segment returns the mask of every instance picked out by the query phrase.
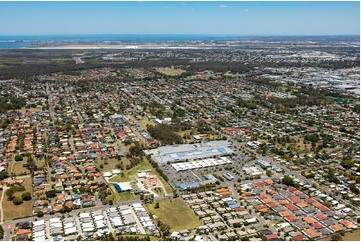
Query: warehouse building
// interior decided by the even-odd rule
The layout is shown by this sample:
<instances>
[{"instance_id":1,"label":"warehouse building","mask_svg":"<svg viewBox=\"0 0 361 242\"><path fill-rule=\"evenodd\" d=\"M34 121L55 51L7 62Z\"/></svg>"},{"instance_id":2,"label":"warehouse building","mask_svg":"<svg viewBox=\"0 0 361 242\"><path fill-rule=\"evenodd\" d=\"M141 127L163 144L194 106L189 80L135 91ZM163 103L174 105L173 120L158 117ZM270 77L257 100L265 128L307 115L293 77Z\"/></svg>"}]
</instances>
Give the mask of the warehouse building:
<instances>
[{"instance_id":1,"label":"warehouse building","mask_svg":"<svg viewBox=\"0 0 361 242\"><path fill-rule=\"evenodd\" d=\"M193 144L185 144L165 146L160 147L156 149L144 151L146 155L151 155L152 159L158 163L176 162L188 160L205 159L211 157L221 156L225 156L235 153L231 148L231 144L227 141L211 141L209 142Z\"/></svg>"}]
</instances>

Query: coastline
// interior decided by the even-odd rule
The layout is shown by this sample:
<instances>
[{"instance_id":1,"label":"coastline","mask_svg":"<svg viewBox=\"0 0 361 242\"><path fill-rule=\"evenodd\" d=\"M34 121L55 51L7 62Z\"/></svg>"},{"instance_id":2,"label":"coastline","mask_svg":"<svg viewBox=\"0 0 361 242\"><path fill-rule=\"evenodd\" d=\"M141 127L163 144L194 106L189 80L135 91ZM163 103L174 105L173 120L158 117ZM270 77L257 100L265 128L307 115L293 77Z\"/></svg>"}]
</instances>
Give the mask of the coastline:
<instances>
[{"instance_id":1,"label":"coastline","mask_svg":"<svg viewBox=\"0 0 361 242\"><path fill-rule=\"evenodd\" d=\"M152 45L64 45L60 46L39 46L23 47L20 49L28 49L49 50L70 50L83 49L85 50L90 49L88 50L95 49L115 49L113 50L122 49L210 49L213 47L211 46L172 46Z\"/></svg>"}]
</instances>

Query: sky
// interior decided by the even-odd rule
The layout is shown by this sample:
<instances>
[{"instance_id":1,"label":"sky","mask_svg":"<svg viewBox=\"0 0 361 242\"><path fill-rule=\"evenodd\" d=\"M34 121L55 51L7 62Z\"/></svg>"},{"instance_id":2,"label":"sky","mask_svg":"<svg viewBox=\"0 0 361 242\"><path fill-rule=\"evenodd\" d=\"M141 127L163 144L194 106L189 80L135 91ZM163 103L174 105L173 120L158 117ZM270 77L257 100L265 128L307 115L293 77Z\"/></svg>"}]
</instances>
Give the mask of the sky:
<instances>
[{"instance_id":1,"label":"sky","mask_svg":"<svg viewBox=\"0 0 361 242\"><path fill-rule=\"evenodd\" d=\"M356 1L352 2L259 2L162 2L133 2L0 2L0 35L39 35L74 34L188 34L211 35L316 35L360 35L360 2Z\"/></svg>"}]
</instances>

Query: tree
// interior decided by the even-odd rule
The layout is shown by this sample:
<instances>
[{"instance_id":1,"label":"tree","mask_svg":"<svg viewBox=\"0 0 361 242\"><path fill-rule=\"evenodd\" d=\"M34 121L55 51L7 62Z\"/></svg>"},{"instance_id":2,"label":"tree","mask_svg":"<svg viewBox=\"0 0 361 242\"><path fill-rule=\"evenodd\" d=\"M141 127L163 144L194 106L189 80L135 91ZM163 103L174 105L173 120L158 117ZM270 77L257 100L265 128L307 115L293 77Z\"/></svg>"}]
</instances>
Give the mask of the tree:
<instances>
[{"instance_id":1,"label":"tree","mask_svg":"<svg viewBox=\"0 0 361 242\"><path fill-rule=\"evenodd\" d=\"M345 169L349 169L354 166L354 162L352 160L346 159L341 161L341 167L342 165Z\"/></svg>"},{"instance_id":2,"label":"tree","mask_svg":"<svg viewBox=\"0 0 361 242\"><path fill-rule=\"evenodd\" d=\"M57 194L55 190L48 190L50 191L46 191L46 195L48 198L52 198L56 196L56 194Z\"/></svg>"},{"instance_id":3,"label":"tree","mask_svg":"<svg viewBox=\"0 0 361 242\"><path fill-rule=\"evenodd\" d=\"M12 194L14 194L14 190L10 188L10 190L9 188L6 192L6 196L7 195L9 200L13 200L14 199L14 195Z\"/></svg>"},{"instance_id":4,"label":"tree","mask_svg":"<svg viewBox=\"0 0 361 242\"><path fill-rule=\"evenodd\" d=\"M169 235L170 233L170 226L166 224L159 220L157 224L160 232L163 238Z\"/></svg>"},{"instance_id":5,"label":"tree","mask_svg":"<svg viewBox=\"0 0 361 242\"><path fill-rule=\"evenodd\" d=\"M15 205L19 205L23 203L23 199L19 197L15 197L13 200L13 202Z\"/></svg>"},{"instance_id":6,"label":"tree","mask_svg":"<svg viewBox=\"0 0 361 242\"><path fill-rule=\"evenodd\" d=\"M0 239L3 239L4 235L4 229L1 225L0 227Z\"/></svg>"},{"instance_id":7,"label":"tree","mask_svg":"<svg viewBox=\"0 0 361 242\"><path fill-rule=\"evenodd\" d=\"M337 233L338 234L334 234L331 236L331 240L334 241L342 241L342 236L341 235Z\"/></svg>"},{"instance_id":8,"label":"tree","mask_svg":"<svg viewBox=\"0 0 361 242\"><path fill-rule=\"evenodd\" d=\"M22 194L22 198L24 201L28 201L32 199L31 193L30 192L26 192Z\"/></svg>"},{"instance_id":9,"label":"tree","mask_svg":"<svg viewBox=\"0 0 361 242\"><path fill-rule=\"evenodd\" d=\"M289 186L294 186L295 185L293 179L292 178L288 176L284 176L283 180L282 178L282 183Z\"/></svg>"},{"instance_id":10,"label":"tree","mask_svg":"<svg viewBox=\"0 0 361 242\"><path fill-rule=\"evenodd\" d=\"M23 156L21 154L17 154L17 156L16 154L14 158L15 160L16 161L22 161L23 160Z\"/></svg>"},{"instance_id":11,"label":"tree","mask_svg":"<svg viewBox=\"0 0 361 242\"><path fill-rule=\"evenodd\" d=\"M272 171L271 170L267 170L266 173L267 176L271 177L272 175Z\"/></svg>"},{"instance_id":12,"label":"tree","mask_svg":"<svg viewBox=\"0 0 361 242\"><path fill-rule=\"evenodd\" d=\"M350 184L349 187L350 190L354 193L358 195L360 192L358 188L357 188L355 184Z\"/></svg>"},{"instance_id":13,"label":"tree","mask_svg":"<svg viewBox=\"0 0 361 242\"><path fill-rule=\"evenodd\" d=\"M156 209L158 209L160 207L159 202L156 202L155 206L153 207Z\"/></svg>"},{"instance_id":14,"label":"tree","mask_svg":"<svg viewBox=\"0 0 361 242\"><path fill-rule=\"evenodd\" d=\"M10 176L8 174L7 172L1 172L0 175L0 180L2 180Z\"/></svg>"}]
</instances>

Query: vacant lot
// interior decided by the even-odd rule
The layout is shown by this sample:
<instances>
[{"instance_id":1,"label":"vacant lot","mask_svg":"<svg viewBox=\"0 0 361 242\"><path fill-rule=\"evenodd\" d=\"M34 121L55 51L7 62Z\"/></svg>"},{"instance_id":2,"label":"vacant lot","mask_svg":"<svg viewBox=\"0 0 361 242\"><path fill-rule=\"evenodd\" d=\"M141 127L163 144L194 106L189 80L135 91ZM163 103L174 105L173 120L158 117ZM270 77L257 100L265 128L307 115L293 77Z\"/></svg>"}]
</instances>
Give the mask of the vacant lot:
<instances>
[{"instance_id":1,"label":"vacant lot","mask_svg":"<svg viewBox=\"0 0 361 242\"><path fill-rule=\"evenodd\" d=\"M147 130L146 127L148 124L151 125L155 126L156 124L155 122L144 119L138 123L144 130Z\"/></svg>"},{"instance_id":2,"label":"vacant lot","mask_svg":"<svg viewBox=\"0 0 361 242\"><path fill-rule=\"evenodd\" d=\"M124 192L118 193L118 192L113 185L114 184L109 184L109 188L110 187L112 191L112 195L111 195L107 198L113 200L114 203L116 203L133 200L139 199L141 197L138 195L133 194L135 193L129 192Z\"/></svg>"},{"instance_id":3,"label":"vacant lot","mask_svg":"<svg viewBox=\"0 0 361 242\"><path fill-rule=\"evenodd\" d=\"M95 164L96 166L100 171L101 172L107 172L115 169L119 169L116 166L122 162L123 162L124 167L130 163L128 159L122 156L121 161L120 161L114 158L110 159L107 160L107 162L104 160L99 159L95 160ZM103 168L100 167L102 163L103 167Z\"/></svg>"},{"instance_id":4,"label":"vacant lot","mask_svg":"<svg viewBox=\"0 0 361 242\"><path fill-rule=\"evenodd\" d=\"M27 111L32 113L35 112L41 112L42 110L42 108L28 108L22 107L24 108L18 109L15 111L21 112L25 112Z\"/></svg>"},{"instance_id":5,"label":"vacant lot","mask_svg":"<svg viewBox=\"0 0 361 242\"><path fill-rule=\"evenodd\" d=\"M360 241L360 230L356 230L352 232L347 232L346 231L345 236L342 236L342 240L345 241ZM332 241L331 236L321 239L321 241Z\"/></svg>"},{"instance_id":6,"label":"vacant lot","mask_svg":"<svg viewBox=\"0 0 361 242\"><path fill-rule=\"evenodd\" d=\"M185 229L190 229L198 227L204 224L200 221L194 213L185 203L180 197L175 199L169 199L157 200L159 203L159 208L157 209L154 208L154 204L145 204L149 212L157 216L158 219L170 226L170 231L177 231Z\"/></svg>"},{"instance_id":7,"label":"vacant lot","mask_svg":"<svg viewBox=\"0 0 361 242\"><path fill-rule=\"evenodd\" d=\"M360 241L360 230L356 230L356 231L351 232L353 233L349 232L347 232L346 231L345 236L343 236L343 240L346 241Z\"/></svg>"},{"instance_id":8,"label":"vacant lot","mask_svg":"<svg viewBox=\"0 0 361 242\"><path fill-rule=\"evenodd\" d=\"M157 68L156 70L161 73L165 75L174 76L180 75L181 74L187 71L184 70L182 69L163 68Z\"/></svg>"},{"instance_id":9,"label":"vacant lot","mask_svg":"<svg viewBox=\"0 0 361 242\"><path fill-rule=\"evenodd\" d=\"M120 175L118 175L110 179L109 181L114 182L126 182L132 180L137 179L138 170L146 170L154 168L150 165L150 164L145 158L144 161L138 165L128 170L124 170L123 173L124 173L124 177L123 177Z\"/></svg>"},{"instance_id":10,"label":"vacant lot","mask_svg":"<svg viewBox=\"0 0 361 242\"><path fill-rule=\"evenodd\" d=\"M44 168L46 164L45 163L45 159L43 158L39 159L35 158L35 164L36 164L38 168Z\"/></svg>"},{"instance_id":11,"label":"vacant lot","mask_svg":"<svg viewBox=\"0 0 361 242\"><path fill-rule=\"evenodd\" d=\"M4 220L8 220L30 216L32 215L32 200L28 201L24 201L22 204L18 205L14 205L12 201L9 201L7 196L5 195L3 202L4 218ZM28 179L24 179L24 183L23 184L25 187L25 191L17 192L13 193L15 197L21 197L22 193L27 192L31 192L32 194L32 179L30 178L26 178Z\"/></svg>"},{"instance_id":12,"label":"vacant lot","mask_svg":"<svg viewBox=\"0 0 361 242\"><path fill-rule=\"evenodd\" d=\"M30 171L25 167L22 166L27 163L27 157L24 157L22 161L14 161L10 163L9 162L8 169L8 174L10 175L12 174L16 176L28 174L30 174Z\"/></svg>"}]
</instances>

